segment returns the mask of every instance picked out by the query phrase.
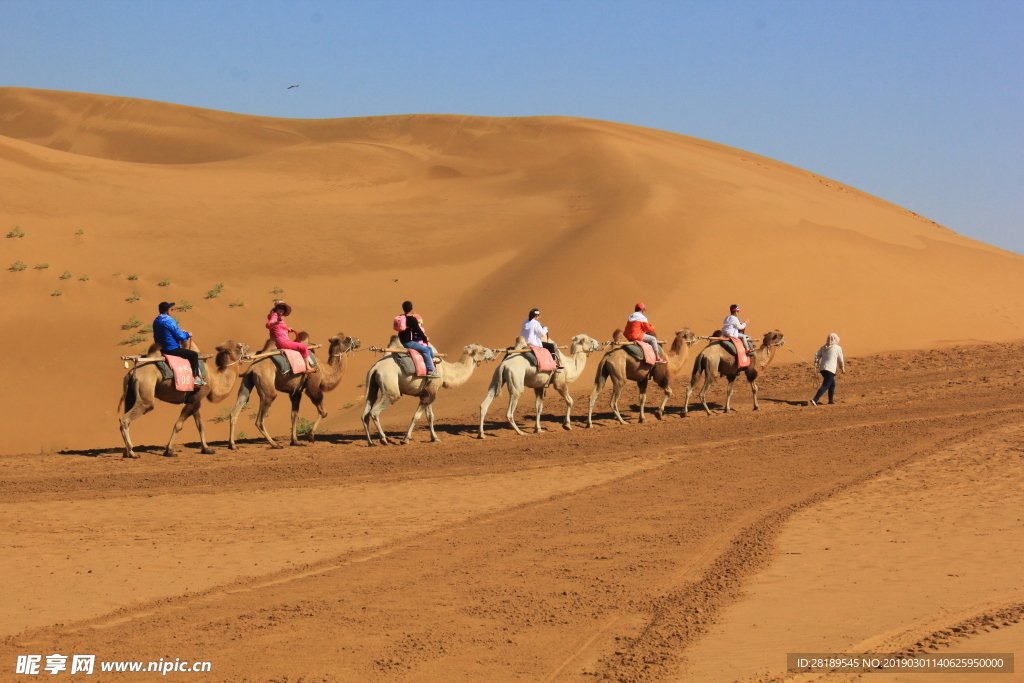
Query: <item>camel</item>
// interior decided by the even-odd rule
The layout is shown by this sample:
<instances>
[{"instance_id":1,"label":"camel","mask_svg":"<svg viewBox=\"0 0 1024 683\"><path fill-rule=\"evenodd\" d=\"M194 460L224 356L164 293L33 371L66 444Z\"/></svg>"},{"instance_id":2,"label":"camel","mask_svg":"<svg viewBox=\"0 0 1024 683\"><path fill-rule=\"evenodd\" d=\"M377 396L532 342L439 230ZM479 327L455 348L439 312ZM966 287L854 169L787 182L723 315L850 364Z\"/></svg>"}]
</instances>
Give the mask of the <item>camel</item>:
<instances>
[{"instance_id":1,"label":"camel","mask_svg":"<svg viewBox=\"0 0 1024 683\"><path fill-rule=\"evenodd\" d=\"M243 376L234 408L230 416L229 449L236 450L235 435L238 416L249 400L253 387L257 392L260 402L255 424L272 448L282 448L265 429L265 421L271 407L279 392L289 393L291 401L291 446L299 445L297 430L298 413L303 393L312 401L319 413L309 432L309 440L314 442L317 425L328 414L323 405L324 393L334 390L340 382L346 369L348 355L360 347L361 343L358 339L340 333L329 339L329 355L326 363L321 362L316 373L296 375L290 372L283 374L279 372L274 362L268 358L257 360ZM274 350L274 341L268 340L261 353ZM298 335L298 341L306 342L308 335L303 332Z\"/></svg>"},{"instance_id":2,"label":"camel","mask_svg":"<svg viewBox=\"0 0 1024 683\"><path fill-rule=\"evenodd\" d=\"M535 433L543 433L540 421L545 390L549 386L553 387L566 402L566 413L563 428L572 430L570 419L573 402L567 387L582 374L589 354L601 349L601 343L585 334L580 334L573 337L568 356L563 356L564 371L555 373L539 371L521 354L509 354L495 370L488 392L480 407L479 439L485 438L484 424L489 406L501 391L502 386L507 385L509 392L508 421L519 435L525 435L514 418L519 398L525 388L535 389L536 401ZM515 348L525 348L525 342L519 337Z\"/></svg>"},{"instance_id":3,"label":"camel","mask_svg":"<svg viewBox=\"0 0 1024 683\"><path fill-rule=\"evenodd\" d=\"M459 360L453 363L445 362L436 363L436 370L441 378L433 379L412 376L404 372L391 353L387 354L375 363L368 372L365 384L366 396L362 418L369 446L375 446L370 429L371 418L384 445L391 444L382 427L379 416L385 409L405 395L418 397L420 402L402 443L408 444L416 424L425 411L427 416L432 442L440 441L435 431L432 405L440 388L457 388L467 381L481 362L493 360L495 356L493 351L478 344L471 344L465 347ZM387 349L401 348L397 343L397 336L393 336Z\"/></svg>"},{"instance_id":4,"label":"camel","mask_svg":"<svg viewBox=\"0 0 1024 683\"><path fill-rule=\"evenodd\" d=\"M753 396L753 410L760 410L757 398L758 391L756 380L760 373L770 365L779 346L785 343L784 335L777 329L765 333L761 345L751 355L751 364L746 368L738 368L736 355L729 353L720 343L710 344L702 350L695 360L690 382L687 388L686 401L684 405L684 417L688 416L688 409L691 395L699 378L703 375L704 383L699 395L702 404L707 414L712 415L706 401L707 392L720 374L728 380L724 413L729 413L734 381L740 372L744 373L750 385ZM716 332L712 337L721 336L720 332Z\"/></svg>"},{"instance_id":5,"label":"camel","mask_svg":"<svg viewBox=\"0 0 1024 683\"><path fill-rule=\"evenodd\" d=\"M645 410L647 384L652 379L665 392L661 406L654 413L659 420L663 418L666 405L673 393L670 383L684 366L689 354L690 347L698 340L689 328L684 328L676 332L671 346L666 355L667 363L652 366L637 360L621 346L616 347L606 353L599 363L595 377L595 385L590 399L587 428L593 427L592 414L597 398L607 379L611 378L613 387L610 401L614 414L620 423L626 423L619 411L618 400L626 380L636 381L640 394L639 423L645 422ZM614 342L619 343L627 341L620 330L616 330L613 335Z\"/></svg>"},{"instance_id":6,"label":"camel","mask_svg":"<svg viewBox=\"0 0 1024 683\"><path fill-rule=\"evenodd\" d=\"M188 417L193 417L199 432L203 455L215 452L207 445L200 409L204 398L215 404L225 399L231 391L240 373L239 361L250 352L247 345L229 340L218 346L215 361L215 371L207 373L207 384L189 392L175 391L173 380L164 380L161 372L154 363L139 365L128 372L123 381L123 391L118 411L124 406L125 413L120 419L120 429L125 445L124 458L138 458L134 451L129 432L131 422L154 409L156 400L179 405L184 404L164 452L166 457L175 457L172 443ZM144 358L162 358L162 353L158 344L152 344ZM193 343L190 348L199 351Z\"/></svg>"}]
</instances>

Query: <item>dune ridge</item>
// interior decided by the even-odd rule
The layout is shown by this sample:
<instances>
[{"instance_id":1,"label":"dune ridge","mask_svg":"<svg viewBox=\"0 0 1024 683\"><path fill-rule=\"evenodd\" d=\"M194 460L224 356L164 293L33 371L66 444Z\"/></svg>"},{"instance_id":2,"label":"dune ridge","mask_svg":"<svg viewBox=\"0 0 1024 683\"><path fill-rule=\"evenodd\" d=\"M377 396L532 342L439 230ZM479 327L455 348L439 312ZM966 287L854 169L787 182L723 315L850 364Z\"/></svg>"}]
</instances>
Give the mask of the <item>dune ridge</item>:
<instances>
[{"instance_id":1,"label":"dune ridge","mask_svg":"<svg viewBox=\"0 0 1024 683\"><path fill-rule=\"evenodd\" d=\"M4 392L0 408L18 427L3 446L6 453L117 444L115 409L123 370L116 356L144 347L118 344L140 328L120 329L133 316L148 324L159 300L191 301L181 323L208 349L228 338L262 345L264 315L277 289L296 309L292 325L309 331L316 342L342 330L370 344L385 342L400 301L411 297L443 351L474 342L496 347L511 342L527 309L538 305L559 341L582 331L603 340L642 299L663 336L685 325L705 335L718 327L730 303L741 303L755 333L782 328L794 350L806 358L831 331L839 332L849 355L933 346L954 340L1002 341L1021 337L1024 320L1024 257L961 236L906 209L802 169L696 138L622 124L562 117L492 118L446 115L413 115L308 121L249 116L128 98L0 87L0 179L7 190L0 203L0 235L18 226L25 236L0 240L4 268L20 260L27 269L0 273L6 296L0 345L20 361L7 371L18 392ZM363 352L328 403L328 429L351 424L363 376L372 358ZM132 427L140 442L163 442L177 409L165 405ZM478 404L487 371L438 403L439 411ZM286 411L282 405L271 418L271 429L281 431ZM576 396L589 390L586 376L573 388ZM225 286L217 298L203 298L219 282ZM210 436L219 441L226 428L213 424ZM223 405L203 409L209 420Z\"/></svg>"}]
</instances>

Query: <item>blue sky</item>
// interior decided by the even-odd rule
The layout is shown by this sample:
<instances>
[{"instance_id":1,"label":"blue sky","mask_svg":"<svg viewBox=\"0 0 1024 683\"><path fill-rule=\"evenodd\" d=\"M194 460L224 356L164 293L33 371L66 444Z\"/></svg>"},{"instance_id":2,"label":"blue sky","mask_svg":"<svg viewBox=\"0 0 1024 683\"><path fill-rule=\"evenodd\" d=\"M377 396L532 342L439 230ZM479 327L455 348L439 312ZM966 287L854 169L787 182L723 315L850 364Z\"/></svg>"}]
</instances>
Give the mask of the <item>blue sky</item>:
<instances>
[{"instance_id":1,"label":"blue sky","mask_svg":"<svg viewBox=\"0 0 1024 683\"><path fill-rule=\"evenodd\" d=\"M137 97L253 114L309 118L415 113L581 116L659 128L742 148L822 174L909 208L966 235L1024 254L1024 5L1023 1L705 2L531 0L310 2L147 0L128 2L79 0L0 0L0 84Z\"/></svg>"}]
</instances>

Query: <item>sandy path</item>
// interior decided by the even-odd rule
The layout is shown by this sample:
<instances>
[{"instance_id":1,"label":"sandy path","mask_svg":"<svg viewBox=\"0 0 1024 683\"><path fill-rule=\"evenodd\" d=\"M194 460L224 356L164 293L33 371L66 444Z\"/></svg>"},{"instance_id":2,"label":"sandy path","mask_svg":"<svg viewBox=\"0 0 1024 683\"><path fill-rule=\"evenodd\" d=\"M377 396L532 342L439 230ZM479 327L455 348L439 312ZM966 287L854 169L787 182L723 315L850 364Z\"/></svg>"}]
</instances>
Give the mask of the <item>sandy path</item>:
<instances>
[{"instance_id":1,"label":"sandy path","mask_svg":"<svg viewBox=\"0 0 1024 683\"><path fill-rule=\"evenodd\" d=\"M0 555L0 575L8 577L0 601L0 635L61 621L86 619L135 603L202 590L242 578L258 576L343 553L367 549L487 513L587 487L664 463L664 459L630 460L546 467L510 473L458 476L382 484L362 484L312 488L157 495L127 500L82 500L67 502L25 502L0 505L0 546L11 550Z\"/></svg>"},{"instance_id":2,"label":"sandy path","mask_svg":"<svg viewBox=\"0 0 1024 683\"><path fill-rule=\"evenodd\" d=\"M895 469L841 495L794 514L779 538L777 559L749 583L748 597L732 606L711 633L687 654L691 663L678 680L724 682L785 673L785 652L834 652L899 651L906 643L954 625L965 618L1024 601L1024 496L1024 426L1015 423ZM979 636L957 645L961 652L1024 651L1020 627L1001 638L1003 650L987 650L998 639ZM898 680L940 680L919 673ZM995 678L1008 681L1014 678L1001 674Z\"/></svg>"}]
</instances>

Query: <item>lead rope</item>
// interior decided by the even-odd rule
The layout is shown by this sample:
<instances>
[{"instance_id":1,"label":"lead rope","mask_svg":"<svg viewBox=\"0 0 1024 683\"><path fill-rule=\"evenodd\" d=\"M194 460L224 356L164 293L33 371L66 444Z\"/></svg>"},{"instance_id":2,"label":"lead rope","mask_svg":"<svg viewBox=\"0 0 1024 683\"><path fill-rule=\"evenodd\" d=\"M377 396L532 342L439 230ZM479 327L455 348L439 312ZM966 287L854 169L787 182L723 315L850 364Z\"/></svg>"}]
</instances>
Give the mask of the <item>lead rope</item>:
<instances>
[{"instance_id":1,"label":"lead rope","mask_svg":"<svg viewBox=\"0 0 1024 683\"><path fill-rule=\"evenodd\" d=\"M810 368L811 372L809 376L809 381L812 387L816 390L820 385L820 381L815 370L814 365L810 363L803 358L789 347L785 347L801 361Z\"/></svg>"}]
</instances>

